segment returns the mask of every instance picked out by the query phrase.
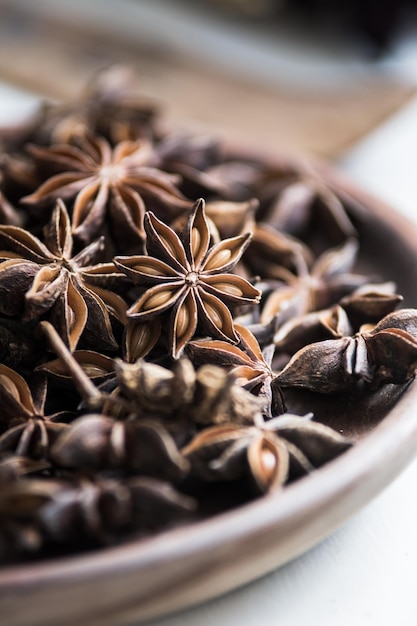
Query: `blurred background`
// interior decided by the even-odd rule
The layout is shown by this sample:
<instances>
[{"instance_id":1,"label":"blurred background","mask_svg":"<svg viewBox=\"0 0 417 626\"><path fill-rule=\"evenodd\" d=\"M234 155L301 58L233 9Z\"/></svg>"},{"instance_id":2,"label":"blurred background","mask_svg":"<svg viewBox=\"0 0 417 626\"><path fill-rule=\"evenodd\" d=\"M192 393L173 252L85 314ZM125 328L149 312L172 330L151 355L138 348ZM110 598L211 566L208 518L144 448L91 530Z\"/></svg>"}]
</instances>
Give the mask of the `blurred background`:
<instances>
[{"instance_id":1,"label":"blurred background","mask_svg":"<svg viewBox=\"0 0 417 626\"><path fill-rule=\"evenodd\" d=\"M0 111L12 102L16 119L31 106L30 94L35 94L54 99L76 99L96 71L112 63L125 63L133 69L143 94L161 102L170 120L176 124L201 127L231 138L276 150L300 150L331 157L337 156L406 103L415 93L417 82L417 0L283 0L72 0L66 3L53 0L0 0L0 82L7 86L0 94ZM23 90L16 99L10 86Z\"/></svg>"}]
</instances>

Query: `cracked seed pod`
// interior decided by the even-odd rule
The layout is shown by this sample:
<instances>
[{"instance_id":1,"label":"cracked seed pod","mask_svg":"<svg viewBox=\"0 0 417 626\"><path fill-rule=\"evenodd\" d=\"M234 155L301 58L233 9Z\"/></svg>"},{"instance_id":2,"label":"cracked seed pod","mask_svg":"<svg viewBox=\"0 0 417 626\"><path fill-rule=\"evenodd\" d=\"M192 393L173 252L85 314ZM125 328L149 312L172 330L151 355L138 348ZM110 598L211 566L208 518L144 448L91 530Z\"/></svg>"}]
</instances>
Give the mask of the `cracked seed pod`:
<instances>
[{"instance_id":1,"label":"cracked seed pod","mask_svg":"<svg viewBox=\"0 0 417 626\"><path fill-rule=\"evenodd\" d=\"M194 391L196 375L192 364L186 359L182 358L177 361L171 370L155 364L142 361L130 364L117 360L115 364L117 378L122 392L128 399L132 400L136 417L146 417L154 415L161 416L173 416L180 410L192 402Z\"/></svg>"},{"instance_id":2,"label":"cracked seed pod","mask_svg":"<svg viewBox=\"0 0 417 626\"><path fill-rule=\"evenodd\" d=\"M95 384L99 384L110 378L114 378L114 372L115 368L113 359L103 354L88 350L77 350L72 353L73 357L87 375ZM47 362L37 367L37 371L45 372L51 378L63 385L73 387L71 374L67 369L61 359L58 358Z\"/></svg>"},{"instance_id":3,"label":"cracked seed pod","mask_svg":"<svg viewBox=\"0 0 417 626\"><path fill-rule=\"evenodd\" d=\"M363 381L374 388L386 383L404 384L414 376L417 370L417 309L404 309L386 316L371 330L366 330L353 336L311 344L298 351L278 375L278 382L284 387L299 387L320 393L331 393L345 389L359 381Z\"/></svg>"},{"instance_id":4,"label":"cracked seed pod","mask_svg":"<svg viewBox=\"0 0 417 626\"><path fill-rule=\"evenodd\" d=\"M270 417L285 412L284 402L280 388L276 383L276 375L273 371L271 364L274 353L274 345L267 346L262 352L256 339L249 329L235 323L235 328L239 338L239 345L235 346L226 342L211 340L199 340L191 342L188 347L188 354L195 365L201 366L206 363L227 368L237 380L235 382L264 400L263 413Z\"/></svg>"},{"instance_id":5,"label":"cracked seed pod","mask_svg":"<svg viewBox=\"0 0 417 626\"><path fill-rule=\"evenodd\" d=\"M64 467L77 469L82 472L91 472L112 469L174 481L184 476L188 468L188 463L179 452L173 439L163 426L153 421L129 422L117 422L110 418L99 414L84 416L74 421L63 435L55 443L51 451L53 462Z\"/></svg>"},{"instance_id":6,"label":"cracked seed pod","mask_svg":"<svg viewBox=\"0 0 417 626\"><path fill-rule=\"evenodd\" d=\"M298 387L320 393L331 393L345 389L358 380L361 376L370 378L369 366L366 357L366 350L359 351L362 358L358 358L357 342L352 337L345 337L335 340L327 340L310 344L297 351L277 377L279 384L283 387ZM364 348L363 341L359 345Z\"/></svg>"},{"instance_id":7,"label":"cracked seed pod","mask_svg":"<svg viewBox=\"0 0 417 626\"><path fill-rule=\"evenodd\" d=\"M77 484L62 485L61 489L40 509L37 517L44 536L47 543L91 547L111 543L127 533L144 534L177 524L191 515L195 507L194 501L178 492L165 482L150 478L139 477L128 479L123 483L113 480L82 481Z\"/></svg>"},{"instance_id":8,"label":"cracked seed pod","mask_svg":"<svg viewBox=\"0 0 417 626\"><path fill-rule=\"evenodd\" d=\"M264 400L256 397L235 383L235 376L216 366L204 365L197 370L195 391L192 405L188 409L188 414L195 423L203 425L218 424L229 422L237 424L245 424L252 423L256 414L262 411Z\"/></svg>"},{"instance_id":9,"label":"cracked seed pod","mask_svg":"<svg viewBox=\"0 0 417 626\"><path fill-rule=\"evenodd\" d=\"M353 330L346 313L342 307L337 305L329 309L317 311L293 318L282 325L277 331L274 337L274 342L277 350L291 355L309 344L314 343L328 339L335 339L352 335Z\"/></svg>"},{"instance_id":10,"label":"cracked seed pod","mask_svg":"<svg viewBox=\"0 0 417 626\"><path fill-rule=\"evenodd\" d=\"M302 417L286 414L266 421L258 415L254 425L247 427L225 424L202 430L182 451L191 464L191 474L203 481L231 481L246 477L250 479L250 483L261 493L277 490L289 481L309 473L338 456L352 445L350 441L329 427L311 420L312 413Z\"/></svg>"},{"instance_id":11,"label":"cracked seed pod","mask_svg":"<svg viewBox=\"0 0 417 626\"><path fill-rule=\"evenodd\" d=\"M171 371L155 364L139 361L133 365L116 361L116 372L122 394L132 401L132 412L139 417L148 417L153 416L171 420L175 418L198 424L213 424L231 420L240 423L251 423L255 414L262 409L263 402L235 383L235 377L223 369L212 365L205 365L195 371L190 361L182 357Z\"/></svg>"}]
</instances>

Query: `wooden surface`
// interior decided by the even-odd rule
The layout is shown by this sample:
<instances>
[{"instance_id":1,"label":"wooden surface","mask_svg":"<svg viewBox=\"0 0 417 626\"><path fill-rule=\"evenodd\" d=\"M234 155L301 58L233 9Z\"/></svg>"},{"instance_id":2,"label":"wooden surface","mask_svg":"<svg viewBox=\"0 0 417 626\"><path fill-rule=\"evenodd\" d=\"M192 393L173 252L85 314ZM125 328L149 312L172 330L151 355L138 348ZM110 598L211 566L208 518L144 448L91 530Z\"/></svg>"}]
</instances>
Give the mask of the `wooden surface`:
<instances>
[{"instance_id":1,"label":"wooden surface","mask_svg":"<svg viewBox=\"0 0 417 626\"><path fill-rule=\"evenodd\" d=\"M229 138L237 137L276 149L290 148L328 156L335 156L383 121L406 102L415 90L409 86L389 78L348 84L335 90L325 91L308 89L295 91L279 82L273 86L236 76L194 59L170 47L167 51L156 42L154 47L142 42L139 16L137 23L138 38L123 37L123 16L118 16L118 28L111 29L109 14L106 19L97 10L97 20L81 22L76 20L76 12L66 11L73 19L47 10L47 2L27 2L20 0L0 0L0 78L43 95L66 99L76 97L96 70L112 62L128 63L136 72L143 93L163 102L169 118L177 124L193 124ZM104 4L130 6L133 18L135 4L126 1ZM97 4L97 0L85 0L85 6Z\"/></svg>"}]
</instances>

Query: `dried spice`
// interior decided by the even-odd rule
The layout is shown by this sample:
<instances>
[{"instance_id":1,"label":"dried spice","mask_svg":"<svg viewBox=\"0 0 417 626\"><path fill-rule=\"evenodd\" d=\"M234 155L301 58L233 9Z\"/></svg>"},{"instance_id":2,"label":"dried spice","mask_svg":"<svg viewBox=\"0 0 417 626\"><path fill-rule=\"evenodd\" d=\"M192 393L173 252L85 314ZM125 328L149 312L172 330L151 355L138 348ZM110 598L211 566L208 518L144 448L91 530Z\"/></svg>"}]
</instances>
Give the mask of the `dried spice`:
<instances>
[{"instance_id":1,"label":"dried spice","mask_svg":"<svg viewBox=\"0 0 417 626\"><path fill-rule=\"evenodd\" d=\"M298 477L308 473L344 452L351 446L350 441L327 426L311 421L312 414L302 417L285 414L265 422L259 415L252 427L241 427L231 424L227 424L207 429L195 437L183 451L185 457L189 459L192 467L191 472L196 474L204 480L236 480L243 473L248 473L257 489L263 493L281 488L290 477Z\"/></svg>"},{"instance_id":2,"label":"dried spice","mask_svg":"<svg viewBox=\"0 0 417 626\"><path fill-rule=\"evenodd\" d=\"M417 309L398 309L402 299L394 284L360 272L364 239L360 225L367 212L349 194L305 165L283 159L274 163L228 149L214 137L189 135L162 127L158 108L132 89L127 73L118 67L99 74L78 102L44 105L38 116L4 137L0 186L0 563L49 558L145 537L180 524L189 523L282 489L346 452L352 444L333 411L339 393L346 392L351 432L359 432L368 417L357 410L359 395L364 407L378 392L391 405L417 372Z\"/></svg>"},{"instance_id":3,"label":"dried spice","mask_svg":"<svg viewBox=\"0 0 417 626\"><path fill-rule=\"evenodd\" d=\"M288 364L278 375L278 380L281 385L287 387L300 387L321 393L330 393L345 389L349 386L360 381L367 383L372 389L387 383L404 384L415 376L417 365L417 330L415 310L404 309L386 316L370 330L365 330L353 336L313 343L296 352Z\"/></svg>"},{"instance_id":4,"label":"dried spice","mask_svg":"<svg viewBox=\"0 0 417 626\"><path fill-rule=\"evenodd\" d=\"M239 337L239 347L225 342L212 340L200 340L191 342L186 350L195 364L211 363L225 367L235 376L240 385L264 399L263 413L269 417L279 415L285 411L284 401L278 384L276 374L272 371L271 363L274 352L274 346L270 345L262 352L256 339L248 328L235 324L235 329Z\"/></svg>"},{"instance_id":5,"label":"dried spice","mask_svg":"<svg viewBox=\"0 0 417 626\"><path fill-rule=\"evenodd\" d=\"M0 265L0 312L10 316L23 314L25 322L36 321L50 315L61 335L72 349L76 347L84 330L89 336L90 343L105 349L115 349L117 345L112 329L110 314L122 323L125 319L126 304L121 297L109 289L119 282L124 282L123 275L119 274L112 263L92 264L96 258L102 256L104 248L104 239L97 240L72 257L73 242L69 217L63 202L59 201L45 230L43 243L28 231L18 227L0 226L0 255L4 260Z\"/></svg>"},{"instance_id":6,"label":"dried spice","mask_svg":"<svg viewBox=\"0 0 417 626\"><path fill-rule=\"evenodd\" d=\"M53 173L35 192L23 199L26 205L40 205L51 204L59 198L66 200L74 199L72 218L72 228L75 236L86 244L99 235L107 215L112 234L120 244L126 238L136 244L143 239L143 219L146 204L151 201L154 209L165 216L174 217L192 205L175 186L177 178L149 165L152 153L150 144L145 141L122 141L113 149L105 139L88 134L80 137L73 144L60 144L46 148L30 145L30 152L39 170Z\"/></svg>"},{"instance_id":7,"label":"dried spice","mask_svg":"<svg viewBox=\"0 0 417 626\"><path fill-rule=\"evenodd\" d=\"M188 221L181 240L174 231L160 221L150 212L145 215L145 226L148 256L115 257L115 265L137 284L150 287L128 311L128 316L135 321L146 321L170 311L168 334L169 351L173 358L178 358L186 344L196 333L198 326L209 335L235 343L239 340L234 330L232 316L226 304L234 306L257 302L260 296L259 291L243 278L228 273L239 260L249 242L250 234L224 240L210 248L210 233L204 213L204 202L198 201Z\"/></svg>"},{"instance_id":8,"label":"dried spice","mask_svg":"<svg viewBox=\"0 0 417 626\"><path fill-rule=\"evenodd\" d=\"M230 421L240 424L251 423L254 417L262 408L262 400L252 395L238 384L234 384L237 377L223 368L207 363L195 370L189 361L182 358L171 371L156 364L139 361L133 364L117 363L117 376L122 394L133 401L132 412L139 417L151 416L164 419L164 421L173 419L199 425L215 424Z\"/></svg>"},{"instance_id":9,"label":"dried spice","mask_svg":"<svg viewBox=\"0 0 417 626\"><path fill-rule=\"evenodd\" d=\"M284 317L283 321L292 316L300 315L336 304L341 299L367 283L369 279L364 275L352 272L358 249L357 240L349 239L342 246L326 250L315 261L311 269L299 261L297 274L288 273L284 284L274 289L267 299L263 308L261 318L264 322L284 311Z\"/></svg>"},{"instance_id":10,"label":"dried spice","mask_svg":"<svg viewBox=\"0 0 417 626\"><path fill-rule=\"evenodd\" d=\"M37 376L33 383L37 394L33 395L27 383L18 373L0 363L0 404L1 408L0 425L3 433L0 437L0 459L5 459L11 454L32 459L48 457L50 447L55 440L66 428L66 423L60 423L68 418L68 411L45 416L45 406L47 387L45 376Z\"/></svg>"},{"instance_id":11,"label":"dried spice","mask_svg":"<svg viewBox=\"0 0 417 626\"><path fill-rule=\"evenodd\" d=\"M318 179L305 175L298 180L287 185L277 195L269 208L265 219L279 231L296 237L314 246L317 239L325 239L328 247L341 244L348 239L356 237L356 231L343 204L336 194Z\"/></svg>"}]
</instances>

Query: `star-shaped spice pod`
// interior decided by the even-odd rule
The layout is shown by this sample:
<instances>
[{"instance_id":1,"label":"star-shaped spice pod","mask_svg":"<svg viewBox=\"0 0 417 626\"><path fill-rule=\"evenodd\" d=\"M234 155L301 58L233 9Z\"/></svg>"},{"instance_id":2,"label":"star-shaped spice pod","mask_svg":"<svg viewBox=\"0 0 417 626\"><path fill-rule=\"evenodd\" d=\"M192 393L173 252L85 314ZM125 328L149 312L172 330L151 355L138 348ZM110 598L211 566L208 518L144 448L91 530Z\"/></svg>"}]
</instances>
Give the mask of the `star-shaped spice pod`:
<instances>
[{"instance_id":1,"label":"star-shaped spice pod","mask_svg":"<svg viewBox=\"0 0 417 626\"><path fill-rule=\"evenodd\" d=\"M266 299L262 312L261 321L266 322L275 316L279 315L282 323L293 316L306 314L335 304L342 298L368 282L368 277L353 271L359 247L357 240L349 238L343 245L327 250L318 257L310 269L301 255L297 260L297 273L280 268L283 283L271 292Z\"/></svg>"},{"instance_id":2,"label":"star-shaped spice pod","mask_svg":"<svg viewBox=\"0 0 417 626\"><path fill-rule=\"evenodd\" d=\"M0 437L0 461L12 455L31 458L47 458L51 445L68 426L64 423L71 412L62 412L51 415L45 415L45 405L47 390L46 380L44 376L38 376L36 380L35 393L32 392L24 378L12 369L0 364L0 401L1 407L0 426L3 433Z\"/></svg>"},{"instance_id":3,"label":"star-shaped spice pod","mask_svg":"<svg viewBox=\"0 0 417 626\"><path fill-rule=\"evenodd\" d=\"M70 219L63 203L59 201L45 230L44 243L25 229L11 226L0 226L0 258L5 259L0 265L0 312L8 316L23 315L26 322L35 321L49 316L64 340L74 350L84 332L88 334L89 344L104 349L115 349L118 345L113 334L110 316L124 323L127 306L122 298L110 289L125 282L125 277L116 271L113 263L92 264L104 252L104 239L97 240L72 257L73 242Z\"/></svg>"},{"instance_id":4,"label":"star-shaped spice pod","mask_svg":"<svg viewBox=\"0 0 417 626\"><path fill-rule=\"evenodd\" d=\"M329 427L311 420L312 413L303 417L287 414L265 421L258 413L252 426L240 426L233 424L224 424L206 429L197 435L182 451L191 464L191 473L203 480L213 481L236 480L243 475L250 476L257 491L262 493L271 492L281 487L289 480L309 473L314 469L337 457L352 445L350 441Z\"/></svg>"},{"instance_id":5,"label":"star-shaped spice pod","mask_svg":"<svg viewBox=\"0 0 417 626\"><path fill-rule=\"evenodd\" d=\"M145 217L146 244L148 256L115 257L114 264L136 284L149 288L128 310L128 317L135 321L147 321L169 312L168 340L170 356L178 358L186 344L194 335L198 328L210 336L234 343L238 342L231 313L227 305L232 306L257 303L261 293L246 280L236 275L228 273L240 259L251 238L250 233L224 240L210 248L210 232L204 212L204 201L198 200L180 239L172 229L158 219L149 211Z\"/></svg>"},{"instance_id":6,"label":"star-shaped spice pod","mask_svg":"<svg viewBox=\"0 0 417 626\"><path fill-rule=\"evenodd\" d=\"M315 248L320 241L319 248L340 244L348 239L356 236L356 231L344 204L339 196L315 174L306 173L297 176L276 194L262 218L281 232L294 236ZM270 182L272 189L276 186L273 175ZM267 188L268 177L266 177L265 186Z\"/></svg>"},{"instance_id":7,"label":"star-shaped spice pod","mask_svg":"<svg viewBox=\"0 0 417 626\"><path fill-rule=\"evenodd\" d=\"M152 207L163 215L175 217L185 210L191 208L192 203L181 194L175 185L179 179L150 165L152 154L151 144L146 141L122 141L113 149L104 137L97 137L87 134L79 137L74 144L60 144L46 148L31 145L29 150L41 173L45 170L50 177L32 194L22 199L25 204L38 206L48 204L60 198L67 200L74 199L72 226L74 235L86 244L98 235L107 217L112 226L111 233L119 245L130 243L137 245L143 238L143 218L148 202L152 201Z\"/></svg>"},{"instance_id":8,"label":"star-shaped spice pod","mask_svg":"<svg viewBox=\"0 0 417 626\"><path fill-rule=\"evenodd\" d=\"M332 393L348 389L360 381L375 389L381 385L391 383L401 385L414 378L417 370L417 309L403 309L385 316L373 327L361 331L352 336L312 343L298 350L277 377L279 384L285 387L298 387L320 393Z\"/></svg>"},{"instance_id":9,"label":"star-shaped spice pod","mask_svg":"<svg viewBox=\"0 0 417 626\"><path fill-rule=\"evenodd\" d=\"M187 348L188 354L195 365L201 365L205 363L211 363L218 366L226 367L236 378L238 383L264 399L265 403L263 413L269 417L279 415L285 411L284 403L280 388L276 381L276 375L270 367L274 352L274 345L269 345L262 352L256 339L249 329L235 323L235 328L240 340L238 346L218 340L199 340L190 342Z\"/></svg>"}]
</instances>

